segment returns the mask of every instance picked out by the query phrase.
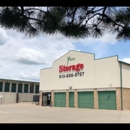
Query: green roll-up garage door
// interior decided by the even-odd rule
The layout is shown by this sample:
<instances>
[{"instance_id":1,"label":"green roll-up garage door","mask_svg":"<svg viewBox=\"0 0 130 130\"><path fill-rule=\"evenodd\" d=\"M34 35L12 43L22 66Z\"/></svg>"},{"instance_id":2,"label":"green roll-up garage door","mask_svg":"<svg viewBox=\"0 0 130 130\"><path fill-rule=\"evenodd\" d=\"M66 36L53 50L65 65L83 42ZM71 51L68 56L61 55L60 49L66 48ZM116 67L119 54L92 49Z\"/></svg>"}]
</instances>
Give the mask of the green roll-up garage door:
<instances>
[{"instance_id":1,"label":"green roll-up garage door","mask_svg":"<svg viewBox=\"0 0 130 130\"><path fill-rule=\"evenodd\" d=\"M116 92L114 91L98 91L98 102L99 106L98 104L99 108L100 109L107 109L116 110Z\"/></svg>"},{"instance_id":2,"label":"green roll-up garage door","mask_svg":"<svg viewBox=\"0 0 130 130\"><path fill-rule=\"evenodd\" d=\"M69 92L69 107L74 107L74 92Z\"/></svg>"},{"instance_id":3,"label":"green roll-up garage door","mask_svg":"<svg viewBox=\"0 0 130 130\"><path fill-rule=\"evenodd\" d=\"M55 92L54 95L54 106L57 107L66 107L66 92Z\"/></svg>"},{"instance_id":4,"label":"green roll-up garage door","mask_svg":"<svg viewBox=\"0 0 130 130\"><path fill-rule=\"evenodd\" d=\"M78 108L94 108L94 93L92 92L78 92Z\"/></svg>"}]
</instances>

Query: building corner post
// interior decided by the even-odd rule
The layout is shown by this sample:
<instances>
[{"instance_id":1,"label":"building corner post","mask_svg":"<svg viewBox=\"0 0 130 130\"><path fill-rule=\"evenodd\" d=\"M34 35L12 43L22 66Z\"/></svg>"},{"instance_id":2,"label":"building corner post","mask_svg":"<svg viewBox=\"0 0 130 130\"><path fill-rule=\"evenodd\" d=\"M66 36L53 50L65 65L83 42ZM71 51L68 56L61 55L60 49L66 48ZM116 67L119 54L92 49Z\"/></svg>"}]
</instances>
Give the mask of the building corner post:
<instances>
[{"instance_id":1,"label":"building corner post","mask_svg":"<svg viewBox=\"0 0 130 130\"><path fill-rule=\"evenodd\" d=\"M122 63L120 61L120 84L121 96L121 110L123 110L123 100L122 87Z\"/></svg>"}]
</instances>

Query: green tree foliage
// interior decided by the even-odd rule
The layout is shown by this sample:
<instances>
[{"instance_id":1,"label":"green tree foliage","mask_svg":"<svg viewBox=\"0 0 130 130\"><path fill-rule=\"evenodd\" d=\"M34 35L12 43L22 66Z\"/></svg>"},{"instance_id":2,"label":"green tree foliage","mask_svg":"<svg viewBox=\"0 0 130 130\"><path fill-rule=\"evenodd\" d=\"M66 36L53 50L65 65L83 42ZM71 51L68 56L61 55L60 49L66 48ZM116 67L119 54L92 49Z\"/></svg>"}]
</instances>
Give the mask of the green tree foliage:
<instances>
[{"instance_id":1,"label":"green tree foliage","mask_svg":"<svg viewBox=\"0 0 130 130\"><path fill-rule=\"evenodd\" d=\"M25 33L25 34L33 37L38 35L41 33L52 34L56 33L60 33L66 37L79 38L83 38L91 36L94 37L99 37L103 35L105 31L108 31L116 35L118 40L119 39L126 39L124 40L130 39L130 7L114 7L104 6L100 7L96 6L88 6L66 7L62 6L48 7L34 7L16 6L10 7L12 6L7 6L3 7L0 7L0 26L8 29L12 29Z\"/></svg>"}]
</instances>

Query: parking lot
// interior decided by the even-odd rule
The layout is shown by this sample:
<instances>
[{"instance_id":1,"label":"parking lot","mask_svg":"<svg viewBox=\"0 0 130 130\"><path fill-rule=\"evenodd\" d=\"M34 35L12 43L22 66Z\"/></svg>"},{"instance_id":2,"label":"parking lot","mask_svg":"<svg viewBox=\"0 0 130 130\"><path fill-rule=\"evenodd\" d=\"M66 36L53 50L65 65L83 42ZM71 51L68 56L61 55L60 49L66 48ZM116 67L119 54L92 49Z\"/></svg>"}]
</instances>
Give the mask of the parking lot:
<instances>
[{"instance_id":1,"label":"parking lot","mask_svg":"<svg viewBox=\"0 0 130 130\"><path fill-rule=\"evenodd\" d=\"M16 104L0 104L0 123L130 123L130 110L125 110L121 111L115 110L102 110L90 109L72 108L53 107L45 106L45 107L30 103L18 103Z\"/></svg>"}]
</instances>

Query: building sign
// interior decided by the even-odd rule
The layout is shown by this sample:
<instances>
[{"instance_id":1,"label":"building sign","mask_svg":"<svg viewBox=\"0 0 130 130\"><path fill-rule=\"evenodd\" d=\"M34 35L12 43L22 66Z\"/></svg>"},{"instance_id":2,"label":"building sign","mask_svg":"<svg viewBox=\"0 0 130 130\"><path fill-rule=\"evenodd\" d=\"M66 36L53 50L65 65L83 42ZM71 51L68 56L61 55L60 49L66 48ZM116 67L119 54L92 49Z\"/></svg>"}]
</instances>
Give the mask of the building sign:
<instances>
[{"instance_id":1,"label":"building sign","mask_svg":"<svg viewBox=\"0 0 130 130\"><path fill-rule=\"evenodd\" d=\"M74 59L76 58L71 58L70 56L68 57L67 58L67 66L69 62L70 61L76 60Z\"/></svg>"},{"instance_id":2,"label":"building sign","mask_svg":"<svg viewBox=\"0 0 130 130\"><path fill-rule=\"evenodd\" d=\"M75 77L84 76L84 72L80 72L83 68L84 70L84 64L83 63L79 63L75 65L68 65L69 61L75 60L75 58L73 58L67 57L67 65L60 65L59 67L59 71L60 73L59 78L68 78ZM64 74L64 72L71 72L68 74ZM76 73L71 73L74 72Z\"/></svg>"},{"instance_id":3,"label":"building sign","mask_svg":"<svg viewBox=\"0 0 130 130\"><path fill-rule=\"evenodd\" d=\"M77 77L84 76L84 72L77 72L79 73L75 73L65 74L59 75L59 78L68 78Z\"/></svg>"},{"instance_id":4,"label":"building sign","mask_svg":"<svg viewBox=\"0 0 130 130\"><path fill-rule=\"evenodd\" d=\"M80 63L79 63L75 65L66 66L64 65L60 65L59 68L59 72L62 72L73 71L71 70L76 71L78 72L84 68L84 64Z\"/></svg>"}]
</instances>

